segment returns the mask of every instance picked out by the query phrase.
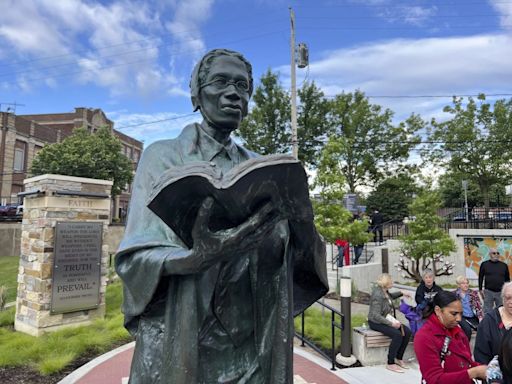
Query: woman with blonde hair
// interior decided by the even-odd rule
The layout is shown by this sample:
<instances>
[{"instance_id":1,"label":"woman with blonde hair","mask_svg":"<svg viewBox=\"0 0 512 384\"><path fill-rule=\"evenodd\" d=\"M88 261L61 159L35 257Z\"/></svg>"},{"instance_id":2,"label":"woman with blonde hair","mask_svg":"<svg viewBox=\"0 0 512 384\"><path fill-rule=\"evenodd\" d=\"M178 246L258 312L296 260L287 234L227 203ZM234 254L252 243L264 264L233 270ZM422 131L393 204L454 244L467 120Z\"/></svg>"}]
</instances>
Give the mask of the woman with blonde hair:
<instances>
[{"instance_id":1,"label":"woman with blonde hair","mask_svg":"<svg viewBox=\"0 0 512 384\"><path fill-rule=\"evenodd\" d=\"M392 278L389 274L385 273L378 277L376 284L371 293L368 321L369 327L373 330L380 332L391 338L391 342L388 353L387 362L387 369L399 373L403 373L408 367L403 360L403 356L411 335L411 330L396 319L396 311L393 302L393 300L407 294L402 291L391 293L389 291L393 284Z\"/></svg>"},{"instance_id":2,"label":"woman with blonde hair","mask_svg":"<svg viewBox=\"0 0 512 384\"><path fill-rule=\"evenodd\" d=\"M466 277L461 275L456 278L456 282L458 286L457 290L455 291L457 298L461 301L463 310L460 326L466 335L469 341L471 340L472 329L476 330L480 321L483 317L483 312L479 296L477 291L469 289L469 281Z\"/></svg>"}]
</instances>

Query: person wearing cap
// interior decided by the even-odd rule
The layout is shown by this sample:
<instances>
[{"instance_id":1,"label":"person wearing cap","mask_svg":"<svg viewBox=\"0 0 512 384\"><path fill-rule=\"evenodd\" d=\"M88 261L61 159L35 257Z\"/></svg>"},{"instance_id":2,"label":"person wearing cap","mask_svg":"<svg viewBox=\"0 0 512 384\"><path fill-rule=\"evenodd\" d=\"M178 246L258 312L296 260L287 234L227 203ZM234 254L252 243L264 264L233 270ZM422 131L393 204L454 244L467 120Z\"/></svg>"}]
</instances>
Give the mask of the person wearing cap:
<instances>
[{"instance_id":1,"label":"person wearing cap","mask_svg":"<svg viewBox=\"0 0 512 384\"><path fill-rule=\"evenodd\" d=\"M497 308L503 305L501 295L501 290L504 283L510 281L509 270L507 264L499 260L500 254L496 248L491 248L489 251L489 260L485 261L480 265L479 276L479 290L484 302L484 313L491 312L495 306Z\"/></svg>"},{"instance_id":2,"label":"person wearing cap","mask_svg":"<svg viewBox=\"0 0 512 384\"><path fill-rule=\"evenodd\" d=\"M261 207L243 222L231 228L215 230L209 228L209 219L213 209L213 199L207 198L202 202L192 231L193 247L189 247L146 206L154 184L167 169L200 161L207 162L225 172L245 161L258 155L237 144L230 136L248 112L248 103L253 90L252 66L240 53L223 49L217 49L207 53L194 69L190 85L193 108L201 112L204 121L187 125L176 139L158 141L145 148L136 173L125 233L116 256L116 270L123 282L125 326L136 339L129 384L270 383L293 383L293 315L301 312L327 292L325 246L311 221L297 223L282 219L265 206Z\"/></svg>"}]
</instances>

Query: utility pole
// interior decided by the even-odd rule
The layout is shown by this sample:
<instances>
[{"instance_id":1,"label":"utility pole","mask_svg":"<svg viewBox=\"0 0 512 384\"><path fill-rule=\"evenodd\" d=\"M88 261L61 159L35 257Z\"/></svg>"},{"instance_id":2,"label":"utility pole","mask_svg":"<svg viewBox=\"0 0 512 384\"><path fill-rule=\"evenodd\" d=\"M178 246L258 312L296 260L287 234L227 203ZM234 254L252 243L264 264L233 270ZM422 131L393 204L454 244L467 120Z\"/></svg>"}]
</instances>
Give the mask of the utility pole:
<instances>
[{"instance_id":1,"label":"utility pole","mask_svg":"<svg viewBox=\"0 0 512 384\"><path fill-rule=\"evenodd\" d=\"M291 124L291 135L292 153L295 158L298 159L298 146L297 123L297 117L296 94L297 93L296 86L296 71L295 67L296 63L295 58L295 17L293 9L290 6L291 30L290 48L291 58Z\"/></svg>"},{"instance_id":2,"label":"utility pole","mask_svg":"<svg viewBox=\"0 0 512 384\"><path fill-rule=\"evenodd\" d=\"M468 222L469 220L469 215L468 202L467 195L468 185L468 181L466 180L462 180L462 186L464 190L465 204L464 206L465 210L465 221Z\"/></svg>"}]
</instances>

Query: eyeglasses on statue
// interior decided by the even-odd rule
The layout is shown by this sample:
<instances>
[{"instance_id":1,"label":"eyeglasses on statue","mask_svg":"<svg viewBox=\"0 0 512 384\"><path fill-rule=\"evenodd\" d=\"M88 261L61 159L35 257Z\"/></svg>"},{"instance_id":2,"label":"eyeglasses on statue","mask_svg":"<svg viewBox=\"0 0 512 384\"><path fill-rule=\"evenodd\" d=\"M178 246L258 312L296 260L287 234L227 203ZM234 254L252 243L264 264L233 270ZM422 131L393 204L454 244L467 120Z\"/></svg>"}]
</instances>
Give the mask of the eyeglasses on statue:
<instances>
[{"instance_id":1,"label":"eyeglasses on statue","mask_svg":"<svg viewBox=\"0 0 512 384\"><path fill-rule=\"evenodd\" d=\"M225 89L230 85L234 85L239 91L244 92L248 92L250 87L249 83L245 80L229 80L224 77L218 76L211 80L205 83L200 86L201 89L207 86L211 86L219 90Z\"/></svg>"}]
</instances>

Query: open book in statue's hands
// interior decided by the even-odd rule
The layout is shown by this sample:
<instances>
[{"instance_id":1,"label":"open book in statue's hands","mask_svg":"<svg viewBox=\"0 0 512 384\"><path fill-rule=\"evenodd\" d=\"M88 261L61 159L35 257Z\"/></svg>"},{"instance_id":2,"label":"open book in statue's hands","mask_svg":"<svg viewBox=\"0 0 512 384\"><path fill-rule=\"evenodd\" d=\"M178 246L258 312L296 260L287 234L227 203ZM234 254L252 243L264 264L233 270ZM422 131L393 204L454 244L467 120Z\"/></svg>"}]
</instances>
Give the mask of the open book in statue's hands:
<instances>
[{"instance_id":1,"label":"open book in statue's hands","mask_svg":"<svg viewBox=\"0 0 512 384\"><path fill-rule=\"evenodd\" d=\"M155 184L147 206L172 229L188 247L193 248L192 231L199 209L206 198L210 196L214 199L209 226L212 231L234 227L240 225L265 204L269 202L282 218L297 221L312 221L313 215L305 172L299 161L288 155L270 155L247 160L223 174L219 168L210 162L195 162L167 170Z\"/></svg>"}]
</instances>

